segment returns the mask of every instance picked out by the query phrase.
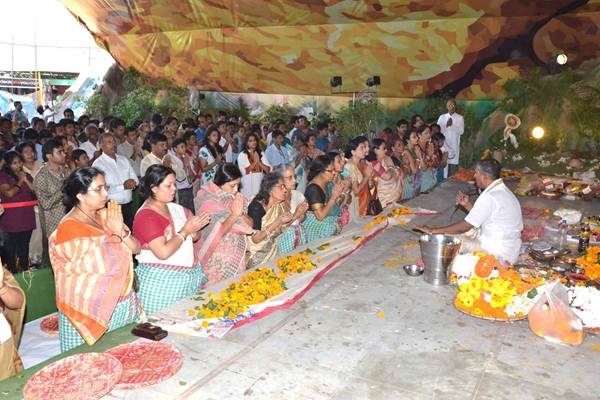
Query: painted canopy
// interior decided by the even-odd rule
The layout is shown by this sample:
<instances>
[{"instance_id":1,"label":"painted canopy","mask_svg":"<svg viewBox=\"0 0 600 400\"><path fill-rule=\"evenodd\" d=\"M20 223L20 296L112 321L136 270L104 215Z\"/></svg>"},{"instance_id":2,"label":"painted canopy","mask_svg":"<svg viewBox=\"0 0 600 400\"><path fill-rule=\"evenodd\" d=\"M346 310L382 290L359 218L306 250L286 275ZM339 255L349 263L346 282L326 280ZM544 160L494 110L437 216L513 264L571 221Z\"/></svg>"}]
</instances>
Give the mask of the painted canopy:
<instances>
[{"instance_id":1,"label":"painted canopy","mask_svg":"<svg viewBox=\"0 0 600 400\"><path fill-rule=\"evenodd\" d=\"M600 56L600 0L498 0L492 1L470 0L456 1L448 0L179 0L61 0L123 67L131 66L151 76L168 78L184 85L193 85L201 89L232 92L327 95L362 91L369 76L381 76L380 97L412 98L444 92L473 99L501 97L503 82L534 65L543 65L559 51L567 52L570 65L578 65L587 59ZM332 76L342 76L342 87L331 88L329 83Z\"/></svg>"}]
</instances>

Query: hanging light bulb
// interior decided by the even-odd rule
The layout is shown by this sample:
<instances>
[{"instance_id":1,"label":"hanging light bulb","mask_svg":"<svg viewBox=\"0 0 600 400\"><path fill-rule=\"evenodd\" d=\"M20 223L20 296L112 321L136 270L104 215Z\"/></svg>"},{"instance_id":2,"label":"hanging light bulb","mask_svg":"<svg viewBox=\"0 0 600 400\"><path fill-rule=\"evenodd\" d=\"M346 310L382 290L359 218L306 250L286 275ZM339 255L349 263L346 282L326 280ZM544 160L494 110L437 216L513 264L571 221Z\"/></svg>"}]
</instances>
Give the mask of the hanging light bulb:
<instances>
[{"instance_id":1,"label":"hanging light bulb","mask_svg":"<svg viewBox=\"0 0 600 400\"><path fill-rule=\"evenodd\" d=\"M567 55L564 53L560 53L556 56L556 60L557 64L561 65L565 65L567 63L568 59Z\"/></svg>"},{"instance_id":2,"label":"hanging light bulb","mask_svg":"<svg viewBox=\"0 0 600 400\"><path fill-rule=\"evenodd\" d=\"M544 129L542 127L538 126L534 127L531 133L531 134L534 139L538 139L538 140L544 137L545 133Z\"/></svg>"}]
</instances>

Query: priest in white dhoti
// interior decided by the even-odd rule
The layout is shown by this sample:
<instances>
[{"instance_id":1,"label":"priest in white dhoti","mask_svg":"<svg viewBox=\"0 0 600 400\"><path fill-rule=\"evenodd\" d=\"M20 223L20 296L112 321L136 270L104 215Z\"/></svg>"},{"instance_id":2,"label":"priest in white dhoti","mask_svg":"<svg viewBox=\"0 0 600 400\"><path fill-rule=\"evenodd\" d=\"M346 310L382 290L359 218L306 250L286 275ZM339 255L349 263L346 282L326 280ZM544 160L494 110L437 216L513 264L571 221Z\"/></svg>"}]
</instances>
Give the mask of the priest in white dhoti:
<instances>
[{"instance_id":1,"label":"priest in white dhoti","mask_svg":"<svg viewBox=\"0 0 600 400\"><path fill-rule=\"evenodd\" d=\"M481 250L513 263L518 259L521 243L521 232L523 228L522 213L519 201L516 197L500 178L501 166L499 162L493 159L478 161L475 166L475 180L478 187L483 190L473 205L470 201L469 197L460 191L456 197L457 204L468 210L468 215L461 221L445 227L437 228L424 227L418 228L430 234L460 235L463 242L460 252L467 252Z\"/></svg>"}]
</instances>

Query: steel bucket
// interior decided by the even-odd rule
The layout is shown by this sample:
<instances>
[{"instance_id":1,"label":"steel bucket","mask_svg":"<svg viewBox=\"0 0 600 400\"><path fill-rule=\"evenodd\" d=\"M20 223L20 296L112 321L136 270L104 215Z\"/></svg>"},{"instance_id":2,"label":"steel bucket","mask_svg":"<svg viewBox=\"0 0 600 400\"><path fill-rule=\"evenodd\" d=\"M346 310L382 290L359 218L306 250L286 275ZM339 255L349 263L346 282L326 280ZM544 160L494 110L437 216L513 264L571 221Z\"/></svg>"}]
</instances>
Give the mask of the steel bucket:
<instances>
[{"instance_id":1,"label":"steel bucket","mask_svg":"<svg viewBox=\"0 0 600 400\"><path fill-rule=\"evenodd\" d=\"M425 234L420 237L419 243L424 266L424 279L426 282L436 286L441 285L445 285L449 283L449 279L450 271L449 267L452 261L460 249L461 241L457 238L439 234L433 235Z\"/></svg>"}]
</instances>

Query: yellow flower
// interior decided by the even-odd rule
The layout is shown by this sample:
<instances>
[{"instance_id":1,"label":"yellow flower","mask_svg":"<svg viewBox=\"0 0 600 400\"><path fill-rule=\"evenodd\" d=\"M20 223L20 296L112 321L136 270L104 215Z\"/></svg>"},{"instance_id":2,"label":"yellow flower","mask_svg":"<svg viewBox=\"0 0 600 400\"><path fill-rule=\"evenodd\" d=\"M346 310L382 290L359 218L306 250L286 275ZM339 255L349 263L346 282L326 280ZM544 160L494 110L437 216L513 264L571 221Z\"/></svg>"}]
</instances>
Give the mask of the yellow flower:
<instances>
[{"instance_id":1,"label":"yellow flower","mask_svg":"<svg viewBox=\"0 0 600 400\"><path fill-rule=\"evenodd\" d=\"M210 325L208 321L203 321L201 325L204 329L205 328L209 326Z\"/></svg>"},{"instance_id":2,"label":"yellow flower","mask_svg":"<svg viewBox=\"0 0 600 400\"><path fill-rule=\"evenodd\" d=\"M265 268L259 268L241 277L239 282L233 283L226 289L221 292L218 297L212 293L208 293L209 299L203 306L198 308L198 315L203 318L224 318L233 319L239 314L246 312L251 305L259 303L281 293L286 290L285 284L280 275L271 269Z\"/></svg>"},{"instance_id":3,"label":"yellow flower","mask_svg":"<svg viewBox=\"0 0 600 400\"><path fill-rule=\"evenodd\" d=\"M384 318L385 316L385 315L384 311L379 311L377 314L378 317L380 318Z\"/></svg>"},{"instance_id":4,"label":"yellow flower","mask_svg":"<svg viewBox=\"0 0 600 400\"><path fill-rule=\"evenodd\" d=\"M389 217L397 217L403 215L410 214L413 212L410 209L402 207L398 207L386 215Z\"/></svg>"}]
</instances>

